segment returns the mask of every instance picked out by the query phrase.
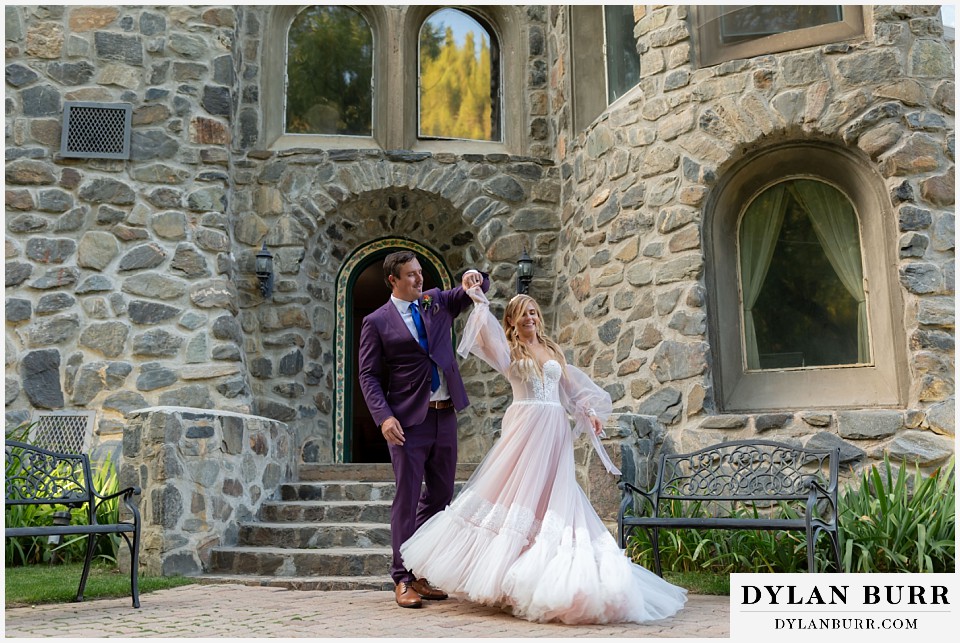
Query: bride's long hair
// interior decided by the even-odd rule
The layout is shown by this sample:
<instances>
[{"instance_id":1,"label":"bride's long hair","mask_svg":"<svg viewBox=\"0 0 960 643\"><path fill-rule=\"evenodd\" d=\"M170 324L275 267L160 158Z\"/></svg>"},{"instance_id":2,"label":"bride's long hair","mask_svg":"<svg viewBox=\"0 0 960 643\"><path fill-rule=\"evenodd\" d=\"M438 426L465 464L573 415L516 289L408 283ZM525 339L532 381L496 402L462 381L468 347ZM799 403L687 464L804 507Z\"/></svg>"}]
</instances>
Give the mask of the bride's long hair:
<instances>
[{"instance_id":1,"label":"bride's long hair","mask_svg":"<svg viewBox=\"0 0 960 643\"><path fill-rule=\"evenodd\" d=\"M536 335L539 341L551 352L562 368L567 364L562 351L558 345L545 334L542 313L538 303L530 296L523 294L518 294L509 301L505 309L502 323L510 350L511 363L523 380L529 381L535 372L541 379L543 375L542 369L538 361L529 350L526 344L520 340L513 322L530 304L534 305L537 314L536 325Z\"/></svg>"}]
</instances>

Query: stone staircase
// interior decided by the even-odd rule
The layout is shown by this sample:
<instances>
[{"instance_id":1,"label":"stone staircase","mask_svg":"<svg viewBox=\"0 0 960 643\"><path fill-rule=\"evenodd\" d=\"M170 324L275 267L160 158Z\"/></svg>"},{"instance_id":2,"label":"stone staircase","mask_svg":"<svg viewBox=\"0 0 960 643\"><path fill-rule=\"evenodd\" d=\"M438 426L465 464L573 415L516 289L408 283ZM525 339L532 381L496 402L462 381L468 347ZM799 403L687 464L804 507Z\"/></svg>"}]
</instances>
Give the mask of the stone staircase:
<instances>
[{"instance_id":1,"label":"stone staircase","mask_svg":"<svg viewBox=\"0 0 960 643\"><path fill-rule=\"evenodd\" d=\"M258 520L240 523L236 545L215 547L211 552L211 571L197 579L205 583L234 583L283 587L290 589L346 590L359 589L393 590L389 570L392 554L390 543L390 508L395 492L392 467L388 464L301 465L298 481L281 485L280 498L263 503ZM476 464L460 464L457 471L457 481L466 480L475 468ZM457 492L463 482L457 482Z\"/></svg>"}]
</instances>

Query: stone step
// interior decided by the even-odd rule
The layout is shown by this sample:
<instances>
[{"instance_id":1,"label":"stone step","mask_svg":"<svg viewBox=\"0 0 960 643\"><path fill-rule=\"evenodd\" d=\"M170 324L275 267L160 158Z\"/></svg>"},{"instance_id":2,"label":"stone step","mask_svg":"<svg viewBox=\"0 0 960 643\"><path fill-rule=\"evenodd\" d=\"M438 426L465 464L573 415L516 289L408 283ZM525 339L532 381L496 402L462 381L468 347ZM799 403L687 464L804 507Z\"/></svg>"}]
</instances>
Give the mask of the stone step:
<instances>
[{"instance_id":1,"label":"stone step","mask_svg":"<svg viewBox=\"0 0 960 643\"><path fill-rule=\"evenodd\" d=\"M388 578L393 552L389 547L371 548L342 548L314 549L271 547L252 547L235 546L231 547L214 547L211 551L210 571L214 574L256 575L282 577L336 577L347 576L351 577L382 576Z\"/></svg>"},{"instance_id":2,"label":"stone step","mask_svg":"<svg viewBox=\"0 0 960 643\"><path fill-rule=\"evenodd\" d=\"M392 501L395 495L395 485L393 481L387 482L367 482L343 480L335 481L309 482L297 482L282 484L280 488L280 499L286 501Z\"/></svg>"},{"instance_id":3,"label":"stone step","mask_svg":"<svg viewBox=\"0 0 960 643\"><path fill-rule=\"evenodd\" d=\"M237 545L251 547L260 546L301 549L390 547L391 542L390 524L358 523L244 523L240 525Z\"/></svg>"},{"instance_id":4,"label":"stone step","mask_svg":"<svg viewBox=\"0 0 960 643\"><path fill-rule=\"evenodd\" d=\"M259 519L265 522L285 522L304 523L308 522L357 523L374 523L381 524L390 522L390 514L391 502L383 501L270 501L261 506Z\"/></svg>"},{"instance_id":5,"label":"stone step","mask_svg":"<svg viewBox=\"0 0 960 643\"><path fill-rule=\"evenodd\" d=\"M329 481L295 482L282 484L280 488L280 499L284 501L392 501L396 490L394 482L367 482L343 480L333 480ZM454 486L455 496L464 485L464 481L457 481Z\"/></svg>"},{"instance_id":6,"label":"stone step","mask_svg":"<svg viewBox=\"0 0 960 643\"><path fill-rule=\"evenodd\" d=\"M340 464L302 464L298 467L297 476L300 481L337 481L346 480L368 482L395 482L392 465L388 463L342 463ZM477 463L457 463L456 480L466 480L475 470L478 465Z\"/></svg>"},{"instance_id":7,"label":"stone step","mask_svg":"<svg viewBox=\"0 0 960 643\"><path fill-rule=\"evenodd\" d=\"M249 586L259 586L276 587L291 590L309 590L332 591L357 590L391 591L395 588L393 581L387 576L367 576L347 577L321 576L303 577L284 577L253 575L223 574L205 574L194 578L201 584L237 584Z\"/></svg>"}]
</instances>

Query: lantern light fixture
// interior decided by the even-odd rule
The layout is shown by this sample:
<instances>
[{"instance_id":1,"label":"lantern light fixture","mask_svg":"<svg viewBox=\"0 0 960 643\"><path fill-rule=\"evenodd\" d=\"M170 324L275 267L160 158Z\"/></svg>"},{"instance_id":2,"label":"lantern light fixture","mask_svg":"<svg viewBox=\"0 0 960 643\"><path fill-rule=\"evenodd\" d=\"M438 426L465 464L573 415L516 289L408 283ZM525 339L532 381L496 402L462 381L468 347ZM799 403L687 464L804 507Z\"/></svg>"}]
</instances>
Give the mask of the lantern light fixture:
<instances>
[{"instance_id":1,"label":"lantern light fixture","mask_svg":"<svg viewBox=\"0 0 960 643\"><path fill-rule=\"evenodd\" d=\"M261 248L256 255L255 272L259 282L259 286L261 294L264 298L270 298L272 295L274 283L273 256L269 251L264 240Z\"/></svg>"}]
</instances>

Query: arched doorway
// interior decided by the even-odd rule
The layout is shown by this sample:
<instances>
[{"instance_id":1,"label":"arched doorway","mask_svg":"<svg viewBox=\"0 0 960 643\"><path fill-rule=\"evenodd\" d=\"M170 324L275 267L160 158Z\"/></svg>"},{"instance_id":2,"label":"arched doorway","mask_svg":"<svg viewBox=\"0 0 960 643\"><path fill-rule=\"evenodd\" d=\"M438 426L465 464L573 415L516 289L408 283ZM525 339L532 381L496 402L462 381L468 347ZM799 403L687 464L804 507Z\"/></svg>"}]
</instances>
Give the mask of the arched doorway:
<instances>
[{"instance_id":1,"label":"arched doorway","mask_svg":"<svg viewBox=\"0 0 960 643\"><path fill-rule=\"evenodd\" d=\"M438 255L420 243L398 238L388 238L373 242L356 250L344 263L337 278L335 393L335 461L339 463L364 462L389 462L389 454L384 439L369 413L359 388L358 371L358 354L361 325L364 317L385 303L391 294L383 282L382 263L386 255L399 250L411 250L419 256L424 275L424 289L439 287L446 289L452 288L452 277Z\"/></svg>"}]
</instances>

